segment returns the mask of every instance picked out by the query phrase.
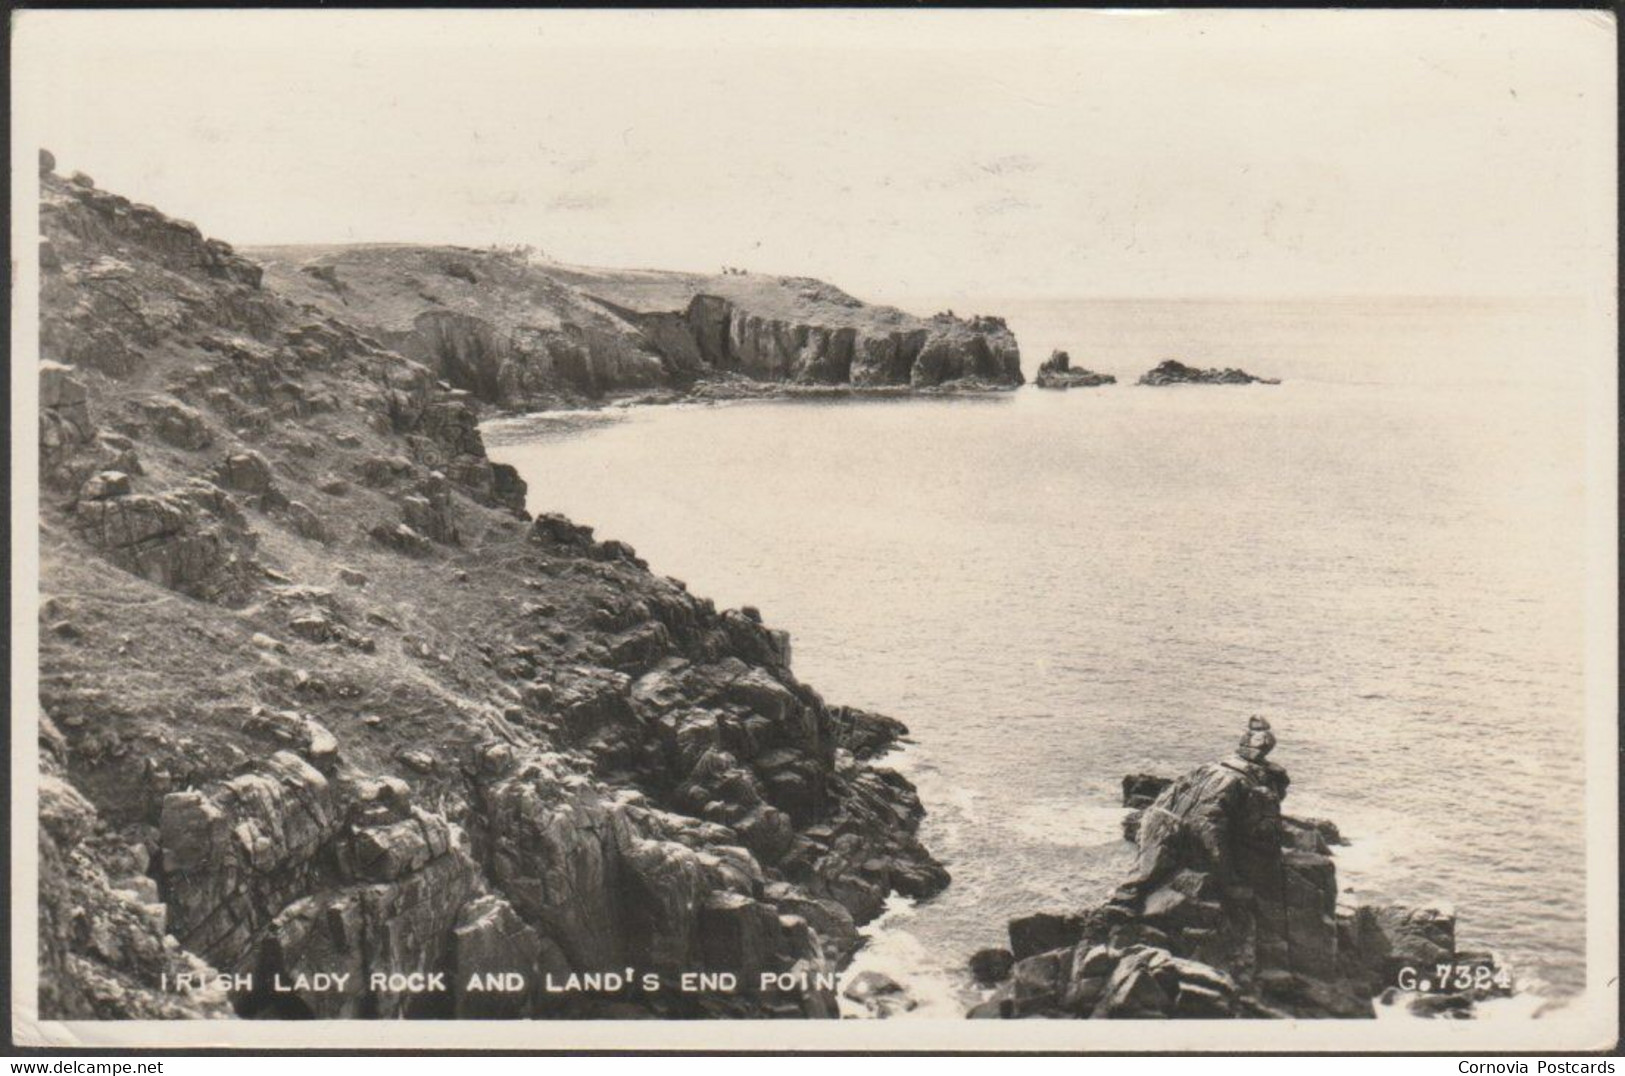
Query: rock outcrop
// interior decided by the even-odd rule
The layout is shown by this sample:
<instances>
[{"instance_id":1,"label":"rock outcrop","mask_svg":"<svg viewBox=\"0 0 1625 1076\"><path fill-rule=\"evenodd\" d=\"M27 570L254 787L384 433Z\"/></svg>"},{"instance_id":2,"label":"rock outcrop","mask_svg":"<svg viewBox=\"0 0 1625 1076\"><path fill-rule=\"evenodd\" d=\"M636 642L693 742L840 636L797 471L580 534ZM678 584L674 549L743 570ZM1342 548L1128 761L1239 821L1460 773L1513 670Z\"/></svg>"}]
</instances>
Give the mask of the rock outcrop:
<instances>
[{"instance_id":1,"label":"rock outcrop","mask_svg":"<svg viewBox=\"0 0 1625 1076\"><path fill-rule=\"evenodd\" d=\"M1390 906L1341 909L1326 823L1284 816L1279 808L1290 784L1285 769L1267 759L1276 741L1267 721L1254 717L1234 755L1171 781L1137 774L1124 778L1124 805L1139 808L1138 853L1130 877L1103 903L1077 912L1027 914L1008 923L1013 965L991 998L970 1013L975 1017L1071 1016L1104 1018L1371 1017L1374 999L1417 988L1408 1005L1419 1013L1469 1013L1475 1000L1507 990L1509 979L1488 954L1462 952L1455 946L1453 917L1439 911ZM985 951L976 955L973 971L984 982L1004 969L1001 960ZM1456 968L1440 985L1438 966Z\"/></svg>"},{"instance_id":2,"label":"rock outcrop","mask_svg":"<svg viewBox=\"0 0 1625 1076\"><path fill-rule=\"evenodd\" d=\"M1235 368L1219 368L1200 369L1169 359L1142 375L1137 383L1149 386L1162 386L1184 384L1280 384L1279 379L1261 378Z\"/></svg>"},{"instance_id":3,"label":"rock outcrop","mask_svg":"<svg viewBox=\"0 0 1625 1076\"><path fill-rule=\"evenodd\" d=\"M964 320L944 314L916 327L914 319L855 316L841 308L828 325L806 320L818 314L774 316L751 311L748 299L698 293L682 311L641 312L603 300L612 310L646 330L657 349L675 358L675 368L700 378L709 372L737 372L758 381L819 385L932 388L954 383L986 388L1011 387L1023 384L1019 351L1004 320L984 316Z\"/></svg>"},{"instance_id":4,"label":"rock outcrop","mask_svg":"<svg viewBox=\"0 0 1625 1076\"><path fill-rule=\"evenodd\" d=\"M806 278L737 273L708 277L691 274L594 270L560 265L512 251L400 246L257 249L273 287L366 330L480 400L508 410L534 410L592 401L613 393L731 395L762 394L770 386L859 389L1009 388L1023 383L1019 351L1007 324L993 317L959 318L946 313L927 320L859 301L827 284Z\"/></svg>"},{"instance_id":5,"label":"rock outcrop","mask_svg":"<svg viewBox=\"0 0 1625 1076\"><path fill-rule=\"evenodd\" d=\"M360 1018L836 1015L836 997L818 978L847 959L890 893L931 896L949 879L915 836L923 811L910 783L880 762L908 731L892 718L830 705L791 673L789 639L750 610L721 610L647 567L631 548L553 513L531 517L519 475L488 460L478 427L478 387L446 387L441 357L433 368L341 314L376 283L346 272L301 274L339 305L295 303L228 246L145 207L56 175L42 156L41 542L42 580L41 1014L48 1019L230 1016ZM446 255L427 292L479 288L493 271L487 258ZM431 331L469 363L456 379L479 383L484 361L444 318ZM682 993L673 976L695 970L738 975L737 989ZM663 359L632 347L617 384L664 370Z\"/></svg>"},{"instance_id":6,"label":"rock outcrop","mask_svg":"<svg viewBox=\"0 0 1625 1076\"><path fill-rule=\"evenodd\" d=\"M1041 388L1064 389L1078 387L1093 387L1117 383L1114 375L1097 373L1086 369L1072 367L1069 353L1058 350L1042 363L1035 378L1035 384Z\"/></svg>"}]
</instances>

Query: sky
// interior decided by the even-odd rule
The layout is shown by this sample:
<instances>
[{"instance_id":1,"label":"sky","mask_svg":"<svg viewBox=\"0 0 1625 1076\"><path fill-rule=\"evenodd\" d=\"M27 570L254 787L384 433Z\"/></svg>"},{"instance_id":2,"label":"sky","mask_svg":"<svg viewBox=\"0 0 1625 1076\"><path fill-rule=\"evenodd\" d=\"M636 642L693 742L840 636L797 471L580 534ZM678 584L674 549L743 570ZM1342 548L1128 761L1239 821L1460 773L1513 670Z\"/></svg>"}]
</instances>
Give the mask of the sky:
<instances>
[{"instance_id":1,"label":"sky","mask_svg":"<svg viewBox=\"0 0 1625 1076\"><path fill-rule=\"evenodd\" d=\"M895 301L911 296L1148 296L1545 295L1610 292L1616 260L1614 22L1608 14L1580 12L942 11L414 12L32 11L13 17L15 130L107 188L189 220L233 244L381 241L529 244L567 263L714 271L722 266L824 277L865 298Z\"/></svg>"}]
</instances>

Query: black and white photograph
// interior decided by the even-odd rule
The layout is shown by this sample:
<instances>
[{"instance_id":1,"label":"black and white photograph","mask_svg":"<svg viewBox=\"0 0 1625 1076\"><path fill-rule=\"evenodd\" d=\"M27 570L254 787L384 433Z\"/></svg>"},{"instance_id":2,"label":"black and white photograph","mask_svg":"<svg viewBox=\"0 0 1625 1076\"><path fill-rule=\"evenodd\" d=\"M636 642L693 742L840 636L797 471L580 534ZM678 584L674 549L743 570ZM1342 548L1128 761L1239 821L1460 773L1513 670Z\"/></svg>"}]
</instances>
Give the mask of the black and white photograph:
<instances>
[{"instance_id":1,"label":"black and white photograph","mask_svg":"<svg viewBox=\"0 0 1625 1076\"><path fill-rule=\"evenodd\" d=\"M1613 1051L1619 1024L1617 23L1612 9L36 9L12 11L10 999L14 1045L60 1048L1464 1053Z\"/></svg>"}]
</instances>

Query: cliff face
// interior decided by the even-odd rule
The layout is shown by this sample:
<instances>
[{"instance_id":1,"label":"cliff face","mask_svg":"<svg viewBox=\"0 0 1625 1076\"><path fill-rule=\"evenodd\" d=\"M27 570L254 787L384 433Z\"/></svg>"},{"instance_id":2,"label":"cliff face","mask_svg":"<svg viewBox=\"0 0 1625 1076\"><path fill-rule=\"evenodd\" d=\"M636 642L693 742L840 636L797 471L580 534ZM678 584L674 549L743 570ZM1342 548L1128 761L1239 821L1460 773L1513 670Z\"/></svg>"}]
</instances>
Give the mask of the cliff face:
<instances>
[{"instance_id":1,"label":"cliff face","mask_svg":"<svg viewBox=\"0 0 1625 1076\"><path fill-rule=\"evenodd\" d=\"M607 393L654 389L682 391L711 378L742 377L756 382L828 386L933 388L948 384L996 388L1022 384L1019 350L1007 326L997 318L914 317L892 308L871 306L817 280L738 273L708 277L695 274L593 270L536 260L519 253L434 247L359 246L262 248L252 252L277 290L359 326L483 401L511 410L531 410L597 398Z\"/></svg>"},{"instance_id":2,"label":"cliff face","mask_svg":"<svg viewBox=\"0 0 1625 1076\"><path fill-rule=\"evenodd\" d=\"M736 372L761 381L824 385L936 387L953 382L968 382L990 387L1010 387L1023 384L1019 352L1012 334L1001 319L981 317L965 321L944 315L918 326L907 316L883 319L788 313L777 316L752 311L748 298L737 299L711 294L695 294L683 310L641 312L606 299L604 305L640 328L662 353L672 357L676 369L696 379L710 372Z\"/></svg>"},{"instance_id":3,"label":"cliff face","mask_svg":"<svg viewBox=\"0 0 1625 1076\"><path fill-rule=\"evenodd\" d=\"M1004 980L991 999L970 1014L981 1017L1069 1016L1102 1018L1373 1017L1373 998L1423 986L1408 1006L1422 1015L1470 1013L1475 1000L1508 990L1510 978L1487 953L1458 951L1453 917L1430 909L1390 906L1341 909L1331 843L1342 840L1331 823L1287 817L1280 808L1289 783L1286 771L1266 758L1276 742L1267 722L1255 717L1235 755L1170 781L1136 774L1124 780L1124 803L1139 810L1126 829L1139 851L1129 878L1102 904L1081 911L1027 915L1009 922L1011 950L978 952L971 966L983 980Z\"/></svg>"},{"instance_id":4,"label":"cliff face","mask_svg":"<svg viewBox=\"0 0 1625 1076\"><path fill-rule=\"evenodd\" d=\"M760 973L825 971L845 959L889 892L931 895L948 877L913 836L923 811L908 781L875 763L906 729L886 717L829 705L791 673L788 637L650 572L631 548L553 514L530 518L519 476L485 456L472 399L575 378L663 378L667 366L600 307L530 336L471 311L412 311L402 331L337 316L367 286L355 277L300 274L333 303L290 301L253 262L150 208L54 175L42 165L41 530L41 1008L43 1017L834 1015L833 995L815 985L760 991ZM543 977L633 969L638 976L608 993L548 993ZM738 974L738 991L680 994L672 977L690 969ZM469 990L471 978L515 972L526 985L509 993ZM224 992L211 972L252 976L253 986ZM500 259L469 256L476 281Z\"/></svg>"}]
</instances>

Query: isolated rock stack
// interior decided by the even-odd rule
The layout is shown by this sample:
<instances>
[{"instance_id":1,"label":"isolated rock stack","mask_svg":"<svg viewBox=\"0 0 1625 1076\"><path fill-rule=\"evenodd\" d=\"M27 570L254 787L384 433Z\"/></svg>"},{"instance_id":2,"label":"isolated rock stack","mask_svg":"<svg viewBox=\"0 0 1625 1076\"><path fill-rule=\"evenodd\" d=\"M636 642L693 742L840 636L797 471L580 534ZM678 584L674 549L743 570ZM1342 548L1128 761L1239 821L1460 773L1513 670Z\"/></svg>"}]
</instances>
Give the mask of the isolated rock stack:
<instances>
[{"instance_id":1,"label":"isolated rock stack","mask_svg":"<svg viewBox=\"0 0 1625 1076\"><path fill-rule=\"evenodd\" d=\"M990 1000L972 1010L972 1017L1357 1017L1373 1015L1372 997L1395 985L1403 966L1433 969L1442 962L1486 967L1489 956L1456 952L1452 918L1431 910L1363 907L1339 913L1337 880L1328 839L1341 840L1330 823L1291 818L1279 810L1290 781L1285 769L1267 759L1277 741L1266 719L1253 717L1235 754L1169 782L1143 774L1124 778L1125 806L1142 806L1137 828L1139 851L1130 876L1105 903L1078 913L1037 913L1009 923L1013 966ZM1422 998L1413 1009L1464 1011L1486 990L1456 992L1450 1002ZM973 971L984 981L1000 977L999 951L983 951L973 959Z\"/></svg>"},{"instance_id":2,"label":"isolated rock stack","mask_svg":"<svg viewBox=\"0 0 1625 1076\"><path fill-rule=\"evenodd\" d=\"M1114 375L1097 373L1086 369L1072 368L1069 353L1057 350L1041 364L1035 379L1036 387L1063 389L1077 387L1093 387L1116 383Z\"/></svg>"}]
</instances>

